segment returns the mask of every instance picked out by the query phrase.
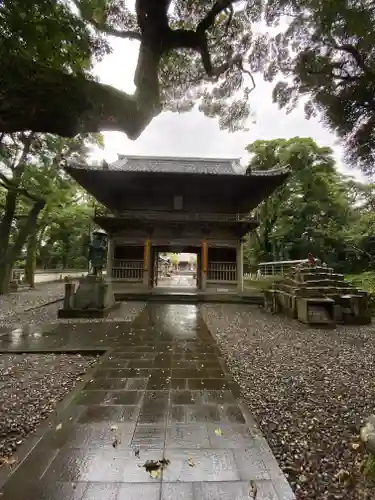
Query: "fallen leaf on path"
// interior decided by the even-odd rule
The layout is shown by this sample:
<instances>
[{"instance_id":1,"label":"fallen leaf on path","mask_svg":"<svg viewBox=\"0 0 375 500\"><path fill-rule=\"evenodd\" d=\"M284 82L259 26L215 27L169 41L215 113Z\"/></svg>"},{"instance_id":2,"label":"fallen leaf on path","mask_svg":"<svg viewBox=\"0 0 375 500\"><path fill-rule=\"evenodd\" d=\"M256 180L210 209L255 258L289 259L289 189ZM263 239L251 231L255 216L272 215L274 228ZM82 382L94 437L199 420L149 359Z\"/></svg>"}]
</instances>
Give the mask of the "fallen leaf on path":
<instances>
[{"instance_id":1,"label":"fallen leaf on path","mask_svg":"<svg viewBox=\"0 0 375 500\"><path fill-rule=\"evenodd\" d=\"M62 425L60 422L56 427L56 431L58 431L62 429Z\"/></svg>"},{"instance_id":2,"label":"fallen leaf on path","mask_svg":"<svg viewBox=\"0 0 375 500\"><path fill-rule=\"evenodd\" d=\"M257 491L258 493L256 482L252 480L250 480L249 485L249 498L252 500L256 500L257 498Z\"/></svg>"},{"instance_id":3,"label":"fallen leaf on path","mask_svg":"<svg viewBox=\"0 0 375 500\"><path fill-rule=\"evenodd\" d=\"M17 460L19 459L15 458L0 457L0 468L4 466L12 467L14 465L19 461Z\"/></svg>"},{"instance_id":4,"label":"fallen leaf on path","mask_svg":"<svg viewBox=\"0 0 375 500\"><path fill-rule=\"evenodd\" d=\"M218 436L222 436L223 434L222 430L220 428L216 428L218 429L215 429L215 434Z\"/></svg>"},{"instance_id":5,"label":"fallen leaf on path","mask_svg":"<svg viewBox=\"0 0 375 500\"><path fill-rule=\"evenodd\" d=\"M192 458L188 458L188 464L190 467L194 467L195 465L195 464Z\"/></svg>"}]
</instances>

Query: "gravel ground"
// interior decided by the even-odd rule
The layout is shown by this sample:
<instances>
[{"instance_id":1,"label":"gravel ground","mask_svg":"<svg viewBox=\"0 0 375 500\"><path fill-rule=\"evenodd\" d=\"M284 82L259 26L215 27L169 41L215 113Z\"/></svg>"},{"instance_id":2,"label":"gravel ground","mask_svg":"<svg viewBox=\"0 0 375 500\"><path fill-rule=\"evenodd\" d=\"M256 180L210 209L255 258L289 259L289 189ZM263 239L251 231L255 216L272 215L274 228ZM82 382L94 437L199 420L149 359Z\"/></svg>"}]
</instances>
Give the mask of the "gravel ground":
<instances>
[{"instance_id":1,"label":"gravel ground","mask_svg":"<svg viewBox=\"0 0 375 500\"><path fill-rule=\"evenodd\" d=\"M138 314L142 311L146 304L143 302L130 302L126 303L123 303L120 308L112 313L106 319L88 319L84 318L64 319L57 319L58 310L61 308L61 303L56 303L45 306L32 311L15 313L2 319L0 317L0 328L5 330L10 327L19 328L26 324L32 324L37 325L63 323L75 323L90 322L92 323L106 321L106 322L123 321L129 322L133 321Z\"/></svg>"},{"instance_id":2,"label":"gravel ground","mask_svg":"<svg viewBox=\"0 0 375 500\"><path fill-rule=\"evenodd\" d=\"M53 354L27 354L19 355L0 354L0 457L9 457L13 455L18 447L56 407L66 394L71 391L84 373L96 362L97 358L92 356Z\"/></svg>"},{"instance_id":3,"label":"gravel ground","mask_svg":"<svg viewBox=\"0 0 375 500\"><path fill-rule=\"evenodd\" d=\"M240 386L242 394L265 436L296 494L298 500L312 499L327 500L375 500L375 483L363 478L362 469L366 456L359 439L359 431L367 416L375 411L375 326L356 327L339 326L334 330L313 329L293 320L267 314L261 308L238 305L207 305L201 307L202 316L215 336L230 369Z\"/></svg>"},{"instance_id":4,"label":"gravel ground","mask_svg":"<svg viewBox=\"0 0 375 500\"><path fill-rule=\"evenodd\" d=\"M29 289L3 296L0 296L0 321L23 312L28 309L40 306L47 302L53 301L62 298L64 294L64 283L60 282L56 283L41 284L37 285L35 289L31 290Z\"/></svg>"}]
</instances>

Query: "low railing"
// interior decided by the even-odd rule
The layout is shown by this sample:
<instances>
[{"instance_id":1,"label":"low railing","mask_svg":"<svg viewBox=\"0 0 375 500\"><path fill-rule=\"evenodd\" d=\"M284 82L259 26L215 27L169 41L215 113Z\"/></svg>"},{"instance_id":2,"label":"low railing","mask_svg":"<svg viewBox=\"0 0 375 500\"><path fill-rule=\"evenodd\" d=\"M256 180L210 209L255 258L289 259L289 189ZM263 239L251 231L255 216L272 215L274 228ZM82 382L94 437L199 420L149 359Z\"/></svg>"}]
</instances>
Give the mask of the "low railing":
<instances>
[{"instance_id":1,"label":"low railing","mask_svg":"<svg viewBox=\"0 0 375 500\"><path fill-rule=\"evenodd\" d=\"M109 217L136 220L152 221L160 220L181 222L185 221L220 222L249 222L258 220L252 214L244 213L199 213L180 211L152 210L154 211L130 210L126 210L119 212L111 212L103 207L95 208L95 217Z\"/></svg>"},{"instance_id":2,"label":"low railing","mask_svg":"<svg viewBox=\"0 0 375 500\"><path fill-rule=\"evenodd\" d=\"M258 264L258 270L257 277L264 276L282 276L286 273L292 268L299 264L306 263L307 259L301 260L277 261L263 262Z\"/></svg>"},{"instance_id":3,"label":"low railing","mask_svg":"<svg viewBox=\"0 0 375 500\"><path fill-rule=\"evenodd\" d=\"M207 281L224 282L237 282L237 264L230 262L213 262L208 264Z\"/></svg>"},{"instance_id":4,"label":"low railing","mask_svg":"<svg viewBox=\"0 0 375 500\"><path fill-rule=\"evenodd\" d=\"M143 260L136 261L130 260L119 260L117 259L113 261L111 276L113 280L120 280L139 281L143 281L143 267L144 265Z\"/></svg>"}]
</instances>

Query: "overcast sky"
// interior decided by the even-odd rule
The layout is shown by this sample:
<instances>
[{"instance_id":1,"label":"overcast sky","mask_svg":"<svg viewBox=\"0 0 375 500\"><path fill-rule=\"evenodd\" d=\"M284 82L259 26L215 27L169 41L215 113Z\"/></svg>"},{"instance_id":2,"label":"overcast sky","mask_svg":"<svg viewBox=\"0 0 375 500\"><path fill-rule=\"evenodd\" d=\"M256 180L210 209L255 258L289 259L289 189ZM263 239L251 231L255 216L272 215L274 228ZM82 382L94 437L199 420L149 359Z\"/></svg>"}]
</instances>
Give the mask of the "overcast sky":
<instances>
[{"instance_id":1,"label":"overcast sky","mask_svg":"<svg viewBox=\"0 0 375 500\"><path fill-rule=\"evenodd\" d=\"M298 109L288 115L272 103L271 92L273 86L262 81L261 75L256 75L256 88L251 95L251 107L255 116L250 119L247 127L250 131L231 133L220 130L216 119L207 118L201 113L194 111L182 114L172 113L164 113L156 117L136 141L129 140L125 134L113 132L105 133L105 150L94 157L104 158L109 162L115 160L118 154L161 156L210 157L220 157L241 158L243 164L246 163L247 155L245 148L247 144L259 139L288 138L296 136L311 137L320 145L333 147L340 169L350 174L358 176L357 172L348 170L342 163L340 146L336 138L315 119L305 120L303 109ZM138 42L116 39L112 39L113 52L97 65L95 70L101 81L130 93L134 91L133 77L137 60Z\"/></svg>"}]
</instances>

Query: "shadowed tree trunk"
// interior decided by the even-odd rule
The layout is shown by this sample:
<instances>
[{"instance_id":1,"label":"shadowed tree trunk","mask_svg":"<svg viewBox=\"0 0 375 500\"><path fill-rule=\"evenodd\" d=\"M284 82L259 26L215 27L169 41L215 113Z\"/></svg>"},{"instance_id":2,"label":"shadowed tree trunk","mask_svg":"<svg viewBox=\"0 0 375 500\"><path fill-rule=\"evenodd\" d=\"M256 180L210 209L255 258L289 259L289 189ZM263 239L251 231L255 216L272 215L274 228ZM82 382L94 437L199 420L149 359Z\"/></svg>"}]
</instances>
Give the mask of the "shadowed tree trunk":
<instances>
[{"instance_id":1,"label":"shadowed tree trunk","mask_svg":"<svg viewBox=\"0 0 375 500\"><path fill-rule=\"evenodd\" d=\"M21 229L20 229L13 245L9 245L1 257L0 262L0 296L9 292L9 285L14 264L22 249L26 241L28 236L36 227L38 215L45 205L45 200L38 200L34 205L30 211Z\"/></svg>"},{"instance_id":2,"label":"shadowed tree trunk","mask_svg":"<svg viewBox=\"0 0 375 500\"><path fill-rule=\"evenodd\" d=\"M27 253L25 267L25 281L31 288L35 288L35 274L36 262L37 240L37 227L28 235L27 246Z\"/></svg>"}]
</instances>

